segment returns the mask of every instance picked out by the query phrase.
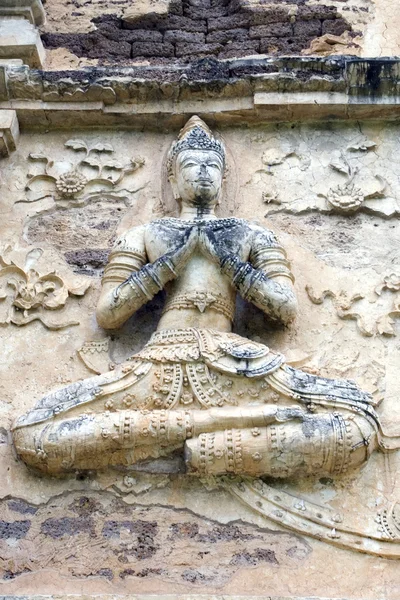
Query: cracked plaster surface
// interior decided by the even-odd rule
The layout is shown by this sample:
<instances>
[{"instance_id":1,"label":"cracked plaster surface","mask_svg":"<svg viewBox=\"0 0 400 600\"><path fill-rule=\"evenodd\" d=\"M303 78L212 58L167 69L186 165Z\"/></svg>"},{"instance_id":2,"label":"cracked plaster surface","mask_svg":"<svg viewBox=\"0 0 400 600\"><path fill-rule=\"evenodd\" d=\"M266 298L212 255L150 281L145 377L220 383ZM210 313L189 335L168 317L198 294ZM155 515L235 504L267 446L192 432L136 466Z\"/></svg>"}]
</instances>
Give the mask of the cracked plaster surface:
<instances>
[{"instance_id":1,"label":"cracked plaster surface","mask_svg":"<svg viewBox=\"0 0 400 600\"><path fill-rule=\"evenodd\" d=\"M0 444L3 511L1 518L6 524L30 520L30 549L40 541L43 562L25 564L26 547L11 535L2 537L9 557L3 571L19 574L3 579L0 589L9 594L55 593L128 593L132 591L182 593L192 590L230 594L244 593L325 596L328 588L339 598L398 600L399 578L398 563L339 549L299 536L297 545L313 549L297 563L286 551L290 549L277 541L282 532L273 537L277 563L259 560L257 548L272 549L267 543L247 549L240 568L230 565L233 554L243 551L239 542L228 541L236 550L223 550L213 562L195 557L213 570L214 581L207 580L211 571L179 579L185 570L183 545L176 556L161 559L169 575L154 571L138 576L145 569L162 568L152 563L129 565L117 560L111 570L106 555L109 549L91 543L90 530L77 531L74 527L71 494L93 498L101 507L90 518L97 519L94 534L98 536L110 514L103 494L114 495L135 513L139 504L149 508L148 519L154 521L160 506L184 512L184 521L207 529L207 519L226 525L239 520L248 523L246 527L283 531L210 484L195 483L178 476L146 476L140 473L109 472L82 477L79 473L64 479L39 478L16 461L6 437L10 422L49 390L91 375L76 353L86 340L105 339L93 316L100 287L101 260L93 269L93 250L107 250L117 234L134 225L177 210L169 196L163 193L162 164L173 134L139 131L23 132L17 151L2 163L2 220L0 231L4 243L25 254L28 246L45 248L46 266L59 269L68 267L80 272L87 263L86 277L92 284L88 293L77 301L81 325L54 333L35 322L23 329L12 325L2 328L3 363L1 367ZM348 125L271 125L250 129L233 128L222 131L228 149L228 189L219 211L220 216L238 215L273 229L289 253L301 312L292 327L283 330L268 322L262 314L244 303L239 303L234 331L283 352L291 364L324 376L352 378L382 402L379 410L386 429L395 434L399 427L398 401L400 390L398 377L400 322L396 321L393 336L363 336L354 320L340 320L330 301L315 306L305 292L308 284L318 296L327 287L338 294L364 294L356 309L372 321L378 308L386 311L398 292L384 289L379 298L381 308L371 301L384 276L400 267L398 216L385 214L382 208L397 201L399 169L396 159L399 135L398 124L356 123ZM138 191L127 204L105 196L86 206L59 206L52 191L37 202L22 202L28 174L35 168L28 159L29 153L49 154L58 166L70 161L64 144L70 139L84 139L88 145L109 144L115 149L115 160L126 159L127 147L144 157L145 164L133 177ZM399 457L376 454L365 468L338 480L287 482L285 491L344 512L361 528L366 519L375 528L377 512L398 501ZM348 215L322 210L313 204L328 187L346 181L346 174L329 167L330 162L341 159L342 154L361 177L360 185L379 174L388 181L387 196L374 200L376 208ZM162 309L162 298L144 309L110 340L110 358L117 363L139 349L152 333ZM126 524L115 544L134 544L128 552L134 552L137 534ZM39 510L34 514L12 512L8 503L19 501ZM267 200L263 194L273 185L281 204ZM76 578L67 565L81 569L91 577ZM57 565L57 551L66 560L61 574ZM27 525L12 525L9 533L22 532ZM332 566L322 582L320 574L328 562ZM306 212L293 210L301 199ZM49 522L42 532L42 522L55 518L61 523ZM120 515L117 509L115 521L130 520ZM171 523L166 510L162 520ZM120 576L128 568L136 572ZM49 535L60 530L60 538ZM74 547L78 556L68 555ZM14 565L12 553L18 547Z\"/></svg>"}]
</instances>

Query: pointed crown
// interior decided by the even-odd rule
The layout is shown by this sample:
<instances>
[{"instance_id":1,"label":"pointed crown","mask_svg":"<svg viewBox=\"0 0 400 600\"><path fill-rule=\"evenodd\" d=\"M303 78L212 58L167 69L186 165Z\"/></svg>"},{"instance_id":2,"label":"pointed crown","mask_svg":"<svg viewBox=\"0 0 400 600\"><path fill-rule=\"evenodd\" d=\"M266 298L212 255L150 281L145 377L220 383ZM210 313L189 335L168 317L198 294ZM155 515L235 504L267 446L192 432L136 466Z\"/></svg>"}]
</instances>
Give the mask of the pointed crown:
<instances>
[{"instance_id":1,"label":"pointed crown","mask_svg":"<svg viewBox=\"0 0 400 600\"><path fill-rule=\"evenodd\" d=\"M167 165L168 175L172 175L174 162L177 156L181 151L189 149L215 151L220 157L225 165L225 148L222 142L216 139L213 135L210 129L205 122L197 116L192 116L181 130L176 141L172 145L168 154Z\"/></svg>"}]
</instances>

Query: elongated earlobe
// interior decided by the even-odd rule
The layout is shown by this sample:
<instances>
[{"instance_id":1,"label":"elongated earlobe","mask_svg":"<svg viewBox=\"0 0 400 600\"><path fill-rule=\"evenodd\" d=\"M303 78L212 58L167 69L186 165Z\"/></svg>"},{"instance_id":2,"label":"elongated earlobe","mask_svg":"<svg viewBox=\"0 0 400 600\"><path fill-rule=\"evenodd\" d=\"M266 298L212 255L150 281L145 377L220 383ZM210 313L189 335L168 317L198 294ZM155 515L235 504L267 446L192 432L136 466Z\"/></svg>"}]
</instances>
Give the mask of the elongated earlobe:
<instances>
[{"instance_id":1,"label":"elongated earlobe","mask_svg":"<svg viewBox=\"0 0 400 600\"><path fill-rule=\"evenodd\" d=\"M168 178L173 192L174 199L178 201L179 199L180 201L180 196L178 190L176 176L171 174Z\"/></svg>"}]
</instances>

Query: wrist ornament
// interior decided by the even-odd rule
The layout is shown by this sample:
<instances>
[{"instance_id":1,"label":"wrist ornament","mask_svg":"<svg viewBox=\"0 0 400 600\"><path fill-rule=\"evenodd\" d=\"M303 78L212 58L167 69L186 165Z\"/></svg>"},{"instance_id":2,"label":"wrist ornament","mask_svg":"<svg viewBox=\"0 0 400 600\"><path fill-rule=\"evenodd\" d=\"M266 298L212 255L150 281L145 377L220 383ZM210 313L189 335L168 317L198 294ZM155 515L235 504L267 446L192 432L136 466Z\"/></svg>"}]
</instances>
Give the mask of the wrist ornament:
<instances>
[{"instance_id":1,"label":"wrist ornament","mask_svg":"<svg viewBox=\"0 0 400 600\"><path fill-rule=\"evenodd\" d=\"M228 256L221 260L221 271L229 277L243 298L247 300L250 300L251 289L257 281L263 279L263 274L252 267L250 263L241 261L237 256Z\"/></svg>"},{"instance_id":2,"label":"wrist ornament","mask_svg":"<svg viewBox=\"0 0 400 600\"><path fill-rule=\"evenodd\" d=\"M164 288L166 283L177 276L174 263L169 256L162 256L153 263L146 264L138 271L132 273L127 280L118 286L114 292L114 299L119 303L123 303L129 300L129 295L136 304L140 299L142 304L150 300L160 291ZM130 290L127 296L125 290L128 285Z\"/></svg>"}]
</instances>

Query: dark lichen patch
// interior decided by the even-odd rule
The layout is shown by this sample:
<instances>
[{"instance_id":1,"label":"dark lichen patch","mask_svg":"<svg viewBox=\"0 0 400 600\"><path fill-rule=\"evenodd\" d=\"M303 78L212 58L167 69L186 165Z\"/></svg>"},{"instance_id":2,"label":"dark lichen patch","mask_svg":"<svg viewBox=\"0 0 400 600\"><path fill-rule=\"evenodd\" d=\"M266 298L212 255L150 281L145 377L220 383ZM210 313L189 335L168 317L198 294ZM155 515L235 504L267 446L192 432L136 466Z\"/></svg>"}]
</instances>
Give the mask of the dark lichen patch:
<instances>
[{"instance_id":1,"label":"dark lichen patch","mask_svg":"<svg viewBox=\"0 0 400 600\"><path fill-rule=\"evenodd\" d=\"M29 514L33 515L37 512L38 508L32 505L21 499L13 499L8 501L8 507L10 510L24 515Z\"/></svg>"},{"instance_id":2,"label":"dark lichen patch","mask_svg":"<svg viewBox=\"0 0 400 600\"><path fill-rule=\"evenodd\" d=\"M69 517L63 517L61 518L50 518L44 521L41 526L41 532L46 536L56 539L65 536L75 536L82 532L93 534L94 530L94 524L92 520L84 517L73 518Z\"/></svg>"},{"instance_id":3,"label":"dark lichen patch","mask_svg":"<svg viewBox=\"0 0 400 600\"><path fill-rule=\"evenodd\" d=\"M86 517L96 512L100 514L104 514L101 503L97 502L92 498L85 496L81 496L75 499L68 508L76 513L82 517Z\"/></svg>"},{"instance_id":4,"label":"dark lichen patch","mask_svg":"<svg viewBox=\"0 0 400 600\"><path fill-rule=\"evenodd\" d=\"M258 548L253 552L241 552L236 554L232 557L231 564L238 566L257 566L261 563L264 562L275 564L279 564L274 551L270 549Z\"/></svg>"},{"instance_id":5,"label":"dark lichen patch","mask_svg":"<svg viewBox=\"0 0 400 600\"><path fill-rule=\"evenodd\" d=\"M140 520L134 521L125 520L121 521L106 521L102 530L102 535L106 538L116 538L120 539L124 532L131 534L131 541L129 544L123 543L115 553L120 563L128 562L128 556L136 558L138 560L142 560L150 558L156 554L158 546L155 542L155 536L157 535L158 527L157 523Z\"/></svg>"},{"instance_id":6,"label":"dark lichen patch","mask_svg":"<svg viewBox=\"0 0 400 600\"><path fill-rule=\"evenodd\" d=\"M162 568L147 568L137 572L137 577L140 577L145 578L154 575L160 576L169 574L168 573L168 571Z\"/></svg>"},{"instance_id":7,"label":"dark lichen patch","mask_svg":"<svg viewBox=\"0 0 400 600\"><path fill-rule=\"evenodd\" d=\"M95 277L101 277L108 260L109 254L110 253L109 249L99 249L85 248L66 252L64 256L67 262L72 268L75 273ZM108 223L107 229L110 229L110 223Z\"/></svg>"},{"instance_id":8,"label":"dark lichen patch","mask_svg":"<svg viewBox=\"0 0 400 600\"><path fill-rule=\"evenodd\" d=\"M78 578L102 578L108 582L123 581L127 578L134 578L137 582L157 578L197 587L222 586L240 569L279 564L294 567L306 560L311 550L307 543L288 533L266 531L253 525L240 522L224 524L196 515L189 511L168 506L152 506L128 505L114 495L106 493L85 492L64 494L37 508L30 521L11 521L8 516L14 512L16 499L8 499L0 502L0 532L0 578L7 580L15 579L28 571L39 572L43 569L54 569L63 576ZM7 541L11 537L18 537L18 544L11 547ZM38 553L32 553L32 547L38 548ZM10 551L13 562L10 567Z\"/></svg>"},{"instance_id":9,"label":"dark lichen patch","mask_svg":"<svg viewBox=\"0 0 400 600\"><path fill-rule=\"evenodd\" d=\"M96 575L103 577L110 581L112 581L114 577L113 571L111 569L107 568L100 568L96 573Z\"/></svg>"},{"instance_id":10,"label":"dark lichen patch","mask_svg":"<svg viewBox=\"0 0 400 600\"><path fill-rule=\"evenodd\" d=\"M31 521L29 520L14 521L10 522L0 520L0 539L9 539L13 538L19 540L25 538L31 526Z\"/></svg>"},{"instance_id":11,"label":"dark lichen patch","mask_svg":"<svg viewBox=\"0 0 400 600\"><path fill-rule=\"evenodd\" d=\"M135 570L130 568L124 570L119 573L119 576L123 581L126 577L135 575Z\"/></svg>"},{"instance_id":12,"label":"dark lichen patch","mask_svg":"<svg viewBox=\"0 0 400 600\"><path fill-rule=\"evenodd\" d=\"M173 523L170 527L173 537L177 537L181 539L190 538L195 538L199 532L199 528L197 524L189 522L185 522L181 523Z\"/></svg>"},{"instance_id":13,"label":"dark lichen patch","mask_svg":"<svg viewBox=\"0 0 400 600\"><path fill-rule=\"evenodd\" d=\"M202 534L200 532L197 537L197 541L204 543L210 543L212 544L222 542L241 540L242 541L247 541L255 539L255 537L253 534L245 533L237 526L228 524L224 526L218 526L214 527L207 532Z\"/></svg>"},{"instance_id":14,"label":"dark lichen patch","mask_svg":"<svg viewBox=\"0 0 400 600\"><path fill-rule=\"evenodd\" d=\"M30 572L29 569L25 568L24 570L18 571L6 570L1 578L5 581L10 581L23 574Z\"/></svg>"},{"instance_id":15,"label":"dark lichen patch","mask_svg":"<svg viewBox=\"0 0 400 600\"><path fill-rule=\"evenodd\" d=\"M95 202L82 207L72 207L67 210L55 210L46 214L41 214L31 217L28 221L26 229L26 238L29 243L47 242L63 252L75 271L88 275L100 275L108 258L108 251L115 237L115 231L121 219L128 210L124 202L114 201L113 203L107 202Z\"/></svg>"}]
</instances>

